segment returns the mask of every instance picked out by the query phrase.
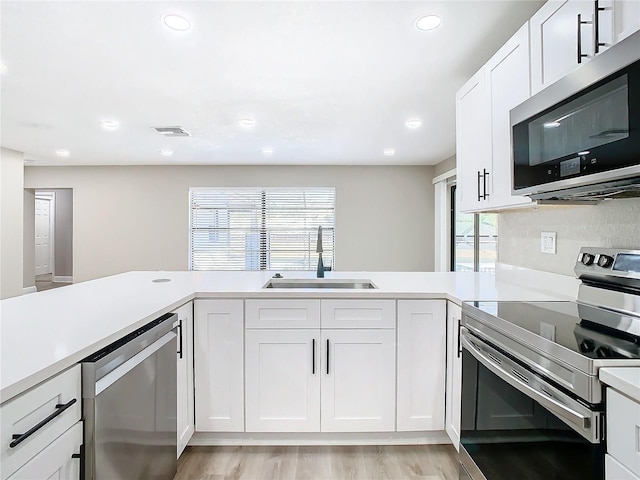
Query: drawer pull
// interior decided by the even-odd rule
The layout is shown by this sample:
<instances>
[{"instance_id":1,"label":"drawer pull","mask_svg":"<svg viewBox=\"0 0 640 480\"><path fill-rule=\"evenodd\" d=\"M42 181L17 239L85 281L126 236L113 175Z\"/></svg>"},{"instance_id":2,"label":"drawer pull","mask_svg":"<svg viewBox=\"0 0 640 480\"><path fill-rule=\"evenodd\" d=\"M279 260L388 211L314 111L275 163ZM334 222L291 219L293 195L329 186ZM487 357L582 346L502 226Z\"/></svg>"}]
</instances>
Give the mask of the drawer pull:
<instances>
[{"instance_id":1,"label":"drawer pull","mask_svg":"<svg viewBox=\"0 0 640 480\"><path fill-rule=\"evenodd\" d=\"M54 419L77 402L76 398L72 400L65 404L56 404L56 411L51 414L26 432L22 434L15 434L11 436L13 440L9 445L10 448L13 448L17 446L25 440Z\"/></svg>"}]
</instances>

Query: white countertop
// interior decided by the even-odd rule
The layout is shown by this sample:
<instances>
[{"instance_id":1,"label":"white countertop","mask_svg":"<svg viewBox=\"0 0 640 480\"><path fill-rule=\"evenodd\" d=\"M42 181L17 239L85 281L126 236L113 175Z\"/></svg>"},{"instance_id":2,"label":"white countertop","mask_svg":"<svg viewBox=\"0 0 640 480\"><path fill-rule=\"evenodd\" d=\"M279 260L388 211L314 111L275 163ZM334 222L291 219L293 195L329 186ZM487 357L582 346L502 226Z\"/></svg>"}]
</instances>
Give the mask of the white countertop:
<instances>
[{"instance_id":1,"label":"white countertop","mask_svg":"<svg viewBox=\"0 0 640 480\"><path fill-rule=\"evenodd\" d=\"M599 370L599 377L602 382L620 392L640 403L640 367L613 367L611 368L603 368Z\"/></svg>"},{"instance_id":2,"label":"white countertop","mask_svg":"<svg viewBox=\"0 0 640 480\"><path fill-rule=\"evenodd\" d=\"M68 367L159 316L170 311L195 298L218 297L231 298L268 297L275 298L308 297L339 298L444 298L458 303L469 300L560 300L573 299L553 292L553 285L545 284L546 290L515 284L511 276L506 283L486 273L348 272L328 272L326 278L359 279L371 279L379 288L375 290L263 290L263 286L275 272L156 272L131 272L0 301L0 403L5 401ZM313 278L316 272L284 272L286 278ZM165 283L153 283L158 278L170 279Z\"/></svg>"}]
</instances>

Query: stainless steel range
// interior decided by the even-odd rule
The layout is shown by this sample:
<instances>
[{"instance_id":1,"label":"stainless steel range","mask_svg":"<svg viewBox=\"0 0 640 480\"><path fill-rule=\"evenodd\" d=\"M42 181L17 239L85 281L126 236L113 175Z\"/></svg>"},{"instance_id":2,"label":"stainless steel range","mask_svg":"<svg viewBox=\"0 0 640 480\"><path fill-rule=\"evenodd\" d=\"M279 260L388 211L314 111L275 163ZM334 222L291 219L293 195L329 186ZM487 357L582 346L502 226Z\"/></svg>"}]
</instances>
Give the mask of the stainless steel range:
<instances>
[{"instance_id":1,"label":"stainless steel range","mask_svg":"<svg viewBox=\"0 0 640 480\"><path fill-rule=\"evenodd\" d=\"M600 368L614 366L640 366L640 250L581 248L574 270L581 281L577 302L469 302L463 305L461 340L463 351L461 430L461 478L496 480L528 479L604 480L605 426L605 394L597 373Z\"/></svg>"}]
</instances>

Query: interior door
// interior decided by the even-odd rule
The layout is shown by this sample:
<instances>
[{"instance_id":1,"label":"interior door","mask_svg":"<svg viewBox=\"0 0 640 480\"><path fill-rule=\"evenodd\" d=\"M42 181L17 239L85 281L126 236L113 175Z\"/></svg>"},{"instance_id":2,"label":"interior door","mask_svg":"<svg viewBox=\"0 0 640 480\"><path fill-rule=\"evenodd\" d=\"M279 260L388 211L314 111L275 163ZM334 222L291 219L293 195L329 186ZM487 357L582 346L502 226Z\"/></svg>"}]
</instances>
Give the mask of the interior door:
<instances>
[{"instance_id":1,"label":"interior door","mask_svg":"<svg viewBox=\"0 0 640 480\"><path fill-rule=\"evenodd\" d=\"M35 198L35 275L40 275L52 273L51 262L51 248L50 244L51 226L50 218L51 212L51 202L49 199Z\"/></svg>"}]
</instances>

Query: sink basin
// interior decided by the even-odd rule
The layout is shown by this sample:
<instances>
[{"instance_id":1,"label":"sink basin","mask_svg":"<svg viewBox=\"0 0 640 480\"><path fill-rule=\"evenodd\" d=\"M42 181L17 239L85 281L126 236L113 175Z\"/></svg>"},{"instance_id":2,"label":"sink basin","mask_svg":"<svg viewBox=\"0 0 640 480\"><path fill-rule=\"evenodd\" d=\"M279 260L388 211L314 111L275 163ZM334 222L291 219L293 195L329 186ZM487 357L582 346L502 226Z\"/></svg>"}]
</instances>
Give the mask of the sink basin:
<instances>
[{"instance_id":1,"label":"sink basin","mask_svg":"<svg viewBox=\"0 0 640 480\"><path fill-rule=\"evenodd\" d=\"M334 279L272 279L262 288L285 289L355 289L359 290L366 289L375 289L378 287L369 280L363 279L356 280Z\"/></svg>"}]
</instances>

